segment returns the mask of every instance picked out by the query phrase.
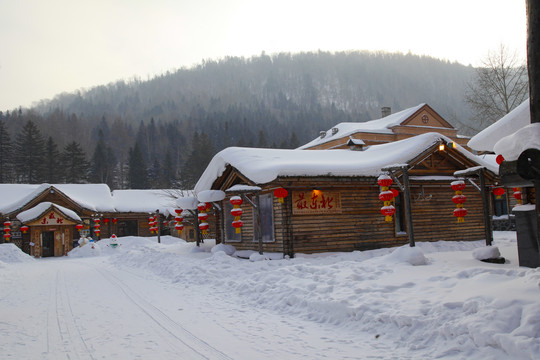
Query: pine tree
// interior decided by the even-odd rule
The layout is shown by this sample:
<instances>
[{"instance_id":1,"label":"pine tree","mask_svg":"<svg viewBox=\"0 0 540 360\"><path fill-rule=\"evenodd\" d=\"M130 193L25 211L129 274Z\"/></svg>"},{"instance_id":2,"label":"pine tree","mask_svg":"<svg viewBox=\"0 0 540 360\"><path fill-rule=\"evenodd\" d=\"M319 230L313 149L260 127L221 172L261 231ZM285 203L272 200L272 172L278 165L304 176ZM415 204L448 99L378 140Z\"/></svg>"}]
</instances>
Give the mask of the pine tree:
<instances>
[{"instance_id":1,"label":"pine tree","mask_svg":"<svg viewBox=\"0 0 540 360\"><path fill-rule=\"evenodd\" d=\"M64 181L67 183L84 183L87 181L88 173L88 165L85 154L81 146L77 142L73 141L65 146L62 153L61 157L64 176Z\"/></svg>"},{"instance_id":2,"label":"pine tree","mask_svg":"<svg viewBox=\"0 0 540 360\"><path fill-rule=\"evenodd\" d=\"M45 147L44 140L37 126L30 120L28 120L19 133L16 140L14 150L15 169L18 182L23 183L39 183L44 181L44 153Z\"/></svg>"},{"instance_id":3,"label":"pine tree","mask_svg":"<svg viewBox=\"0 0 540 360\"><path fill-rule=\"evenodd\" d=\"M142 153L139 146L137 142L136 142L133 148L130 148L129 153L129 157L128 161L129 167L129 175L128 173L130 188L133 189L148 189L149 185L148 182L148 177L146 163Z\"/></svg>"},{"instance_id":4,"label":"pine tree","mask_svg":"<svg viewBox=\"0 0 540 360\"><path fill-rule=\"evenodd\" d=\"M9 133L6 128L1 118L0 119L0 183L4 183L12 181L13 159L13 154L11 140ZM2 116L1 111L0 116Z\"/></svg>"},{"instance_id":5,"label":"pine tree","mask_svg":"<svg viewBox=\"0 0 540 360\"><path fill-rule=\"evenodd\" d=\"M44 180L49 183L54 184L60 182L63 177L61 164L60 153L57 145L51 137L49 137L46 143L45 148L45 178Z\"/></svg>"},{"instance_id":6,"label":"pine tree","mask_svg":"<svg viewBox=\"0 0 540 360\"><path fill-rule=\"evenodd\" d=\"M196 183L215 153L214 149L207 135L204 132L200 134L195 133L192 140L192 150L189 157L182 168L182 186L187 189L192 188Z\"/></svg>"},{"instance_id":7,"label":"pine tree","mask_svg":"<svg viewBox=\"0 0 540 360\"><path fill-rule=\"evenodd\" d=\"M113 187L114 173L116 165L116 159L111 148L105 144L104 135L100 128L98 135L99 139L96 145L91 161L89 180L93 183L103 183L108 184L111 188Z\"/></svg>"},{"instance_id":8,"label":"pine tree","mask_svg":"<svg viewBox=\"0 0 540 360\"><path fill-rule=\"evenodd\" d=\"M164 189L169 189L173 187L173 185L176 181L176 167L172 158L171 154L169 150L167 150L164 159L162 167L161 180L161 187Z\"/></svg>"}]
</instances>

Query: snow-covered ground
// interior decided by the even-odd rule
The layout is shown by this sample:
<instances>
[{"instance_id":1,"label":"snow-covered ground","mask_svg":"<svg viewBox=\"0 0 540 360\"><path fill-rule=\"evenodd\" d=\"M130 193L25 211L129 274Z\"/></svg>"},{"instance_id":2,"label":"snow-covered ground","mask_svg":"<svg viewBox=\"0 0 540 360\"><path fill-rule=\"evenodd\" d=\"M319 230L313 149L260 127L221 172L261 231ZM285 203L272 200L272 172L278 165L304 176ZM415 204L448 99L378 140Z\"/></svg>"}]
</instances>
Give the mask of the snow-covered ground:
<instances>
[{"instance_id":1,"label":"snow-covered ground","mask_svg":"<svg viewBox=\"0 0 540 360\"><path fill-rule=\"evenodd\" d=\"M251 261L227 255L229 248L206 243L200 248L171 237L162 237L161 245L153 238L119 237L120 247L110 248L108 240L74 249L67 257L34 260L9 243L0 246L0 359L446 359L538 359L540 355L540 270L518 267L515 232L496 232L494 244L508 261L504 264L488 264L475 259L485 254L483 242L450 242L420 243L413 249L406 247L359 252L299 256L293 259Z\"/></svg>"}]
</instances>

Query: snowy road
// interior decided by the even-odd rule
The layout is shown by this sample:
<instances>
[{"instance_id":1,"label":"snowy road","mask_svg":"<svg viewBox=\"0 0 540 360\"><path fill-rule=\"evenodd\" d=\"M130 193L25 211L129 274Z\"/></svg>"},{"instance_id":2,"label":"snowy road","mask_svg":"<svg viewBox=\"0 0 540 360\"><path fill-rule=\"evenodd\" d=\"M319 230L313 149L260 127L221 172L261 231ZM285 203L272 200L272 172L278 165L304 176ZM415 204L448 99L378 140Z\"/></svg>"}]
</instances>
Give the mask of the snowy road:
<instances>
[{"instance_id":1,"label":"snowy road","mask_svg":"<svg viewBox=\"0 0 540 360\"><path fill-rule=\"evenodd\" d=\"M43 259L30 263L12 265L0 278L1 296L0 345L3 359L259 359L292 358L297 359L358 358L362 353L367 358L398 358L393 356L375 355L374 351L388 351L390 346L380 341L373 342L373 338L360 340L361 336L337 332L283 316L252 308L248 311L233 301L213 295L211 291L194 293L189 287L171 284L143 272L137 274L115 268L98 259Z\"/></svg>"}]
</instances>

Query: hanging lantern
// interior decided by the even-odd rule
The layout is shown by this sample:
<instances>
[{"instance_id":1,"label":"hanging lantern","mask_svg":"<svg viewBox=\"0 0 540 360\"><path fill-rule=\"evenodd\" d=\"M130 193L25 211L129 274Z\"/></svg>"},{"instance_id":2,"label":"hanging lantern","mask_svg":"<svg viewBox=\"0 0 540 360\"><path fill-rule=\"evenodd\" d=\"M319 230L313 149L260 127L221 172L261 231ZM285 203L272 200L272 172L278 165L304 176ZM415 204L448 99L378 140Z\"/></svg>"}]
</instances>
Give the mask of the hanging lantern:
<instances>
[{"instance_id":1,"label":"hanging lantern","mask_svg":"<svg viewBox=\"0 0 540 360\"><path fill-rule=\"evenodd\" d=\"M100 224L95 224L94 227L96 229L100 229Z\"/></svg>"},{"instance_id":2,"label":"hanging lantern","mask_svg":"<svg viewBox=\"0 0 540 360\"><path fill-rule=\"evenodd\" d=\"M198 217L199 221L204 222L208 219L209 215L208 213L204 212L200 213L199 212Z\"/></svg>"},{"instance_id":3,"label":"hanging lantern","mask_svg":"<svg viewBox=\"0 0 540 360\"><path fill-rule=\"evenodd\" d=\"M97 224L101 223L100 222L100 220L101 219L98 218L94 219L94 222Z\"/></svg>"},{"instance_id":4,"label":"hanging lantern","mask_svg":"<svg viewBox=\"0 0 540 360\"><path fill-rule=\"evenodd\" d=\"M285 199L288 195L288 191L284 188L279 188L274 190L274 196L278 198L278 202L280 203L284 203L284 197Z\"/></svg>"},{"instance_id":5,"label":"hanging lantern","mask_svg":"<svg viewBox=\"0 0 540 360\"><path fill-rule=\"evenodd\" d=\"M393 197L395 198L398 197L399 193L400 192L396 189L391 189L389 190L393 193Z\"/></svg>"},{"instance_id":6,"label":"hanging lantern","mask_svg":"<svg viewBox=\"0 0 540 360\"><path fill-rule=\"evenodd\" d=\"M463 207L467 197L463 195L463 191L466 186L464 180L459 180L451 183L451 188L455 191L455 195L453 196L452 201L456 204L456 208L453 213L458 219L458 223L464 222L464 218L467 214L467 210Z\"/></svg>"},{"instance_id":7,"label":"hanging lantern","mask_svg":"<svg viewBox=\"0 0 540 360\"><path fill-rule=\"evenodd\" d=\"M108 224L110 220L108 219L110 218L104 218L103 221L104 224Z\"/></svg>"},{"instance_id":8,"label":"hanging lantern","mask_svg":"<svg viewBox=\"0 0 540 360\"><path fill-rule=\"evenodd\" d=\"M78 231L81 231L83 229L84 225L82 224L78 224L75 226Z\"/></svg>"},{"instance_id":9,"label":"hanging lantern","mask_svg":"<svg viewBox=\"0 0 540 360\"><path fill-rule=\"evenodd\" d=\"M115 224L119 221L118 220L117 218L113 218L112 221L113 224Z\"/></svg>"},{"instance_id":10,"label":"hanging lantern","mask_svg":"<svg viewBox=\"0 0 540 360\"><path fill-rule=\"evenodd\" d=\"M496 199L501 199L502 195L504 195L505 191L506 190L502 187L497 187L493 189L493 193L496 197Z\"/></svg>"},{"instance_id":11,"label":"hanging lantern","mask_svg":"<svg viewBox=\"0 0 540 360\"><path fill-rule=\"evenodd\" d=\"M151 215L148 219L149 224L150 223L154 221L154 217L152 216Z\"/></svg>"},{"instance_id":12,"label":"hanging lantern","mask_svg":"<svg viewBox=\"0 0 540 360\"><path fill-rule=\"evenodd\" d=\"M513 197L517 200L518 204L522 204L522 195L521 188L517 187L516 187L514 188L513 189Z\"/></svg>"},{"instance_id":13,"label":"hanging lantern","mask_svg":"<svg viewBox=\"0 0 540 360\"><path fill-rule=\"evenodd\" d=\"M4 227L10 227L11 226L11 222L8 220L7 219L4 223Z\"/></svg>"},{"instance_id":14,"label":"hanging lantern","mask_svg":"<svg viewBox=\"0 0 540 360\"><path fill-rule=\"evenodd\" d=\"M176 222L179 223L183 222L183 217L179 216L176 216L175 219Z\"/></svg>"},{"instance_id":15,"label":"hanging lantern","mask_svg":"<svg viewBox=\"0 0 540 360\"><path fill-rule=\"evenodd\" d=\"M198 210L199 212L203 212L206 211L206 203L199 203L198 206Z\"/></svg>"},{"instance_id":16,"label":"hanging lantern","mask_svg":"<svg viewBox=\"0 0 540 360\"><path fill-rule=\"evenodd\" d=\"M230 198L230 202L233 206L233 210L232 208L231 213L234 217L234 220L231 225L235 228L235 233L237 234L241 233L241 227L243 226L243 222L240 219L241 214L242 216L242 212L237 211L239 210L243 210L239 207L243 202L242 198L239 196L234 196Z\"/></svg>"},{"instance_id":17,"label":"hanging lantern","mask_svg":"<svg viewBox=\"0 0 540 360\"><path fill-rule=\"evenodd\" d=\"M178 216L182 216L181 215L183 211L184 210L180 208L176 208L178 209L175 209L175 212Z\"/></svg>"},{"instance_id":18,"label":"hanging lantern","mask_svg":"<svg viewBox=\"0 0 540 360\"><path fill-rule=\"evenodd\" d=\"M10 228L8 227L6 227L3 229L5 233L10 233Z\"/></svg>"},{"instance_id":19,"label":"hanging lantern","mask_svg":"<svg viewBox=\"0 0 540 360\"><path fill-rule=\"evenodd\" d=\"M392 217L395 212L395 207L391 203L392 199L396 196L394 191L393 191L388 188L392 185L393 181L391 177L387 175L383 174L384 175L380 175L377 181L378 185L381 186L381 191L379 195L379 199L384 202L384 206L381 209L381 214L385 215L385 222L392 222Z\"/></svg>"},{"instance_id":20,"label":"hanging lantern","mask_svg":"<svg viewBox=\"0 0 540 360\"><path fill-rule=\"evenodd\" d=\"M208 232L209 224L205 222L199 224L199 227L202 231L203 235L206 235Z\"/></svg>"},{"instance_id":21,"label":"hanging lantern","mask_svg":"<svg viewBox=\"0 0 540 360\"><path fill-rule=\"evenodd\" d=\"M181 235L181 233L184 227L182 223L181 225L180 223L176 225L175 228L178 232L178 235Z\"/></svg>"},{"instance_id":22,"label":"hanging lantern","mask_svg":"<svg viewBox=\"0 0 540 360\"><path fill-rule=\"evenodd\" d=\"M4 234L4 237L5 241L9 242L11 235L9 233L5 233L7 234Z\"/></svg>"},{"instance_id":23,"label":"hanging lantern","mask_svg":"<svg viewBox=\"0 0 540 360\"><path fill-rule=\"evenodd\" d=\"M499 163L499 165L505 160L503 156L499 154L498 156L497 154L496 161L498 165Z\"/></svg>"},{"instance_id":24,"label":"hanging lantern","mask_svg":"<svg viewBox=\"0 0 540 360\"><path fill-rule=\"evenodd\" d=\"M27 231L29 230L29 227L25 225L24 225L20 227L20 229L24 234L28 232Z\"/></svg>"},{"instance_id":25,"label":"hanging lantern","mask_svg":"<svg viewBox=\"0 0 540 360\"><path fill-rule=\"evenodd\" d=\"M94 229L94 234L95 232L96 236L100 236L100 231L101 233L100 229L96 229L95 231Z\"/></svg>"}]
</instances>

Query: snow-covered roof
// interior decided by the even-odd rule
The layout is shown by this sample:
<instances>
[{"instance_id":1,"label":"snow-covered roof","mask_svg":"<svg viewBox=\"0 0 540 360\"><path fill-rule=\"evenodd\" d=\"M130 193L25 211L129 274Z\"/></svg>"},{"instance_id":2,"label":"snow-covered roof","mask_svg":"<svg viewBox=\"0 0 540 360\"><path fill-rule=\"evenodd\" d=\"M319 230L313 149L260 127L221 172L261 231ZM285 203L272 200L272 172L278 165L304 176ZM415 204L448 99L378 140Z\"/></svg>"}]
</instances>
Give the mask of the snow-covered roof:
<instances>
[{"instance_id":1,"label":"snow-covered roof","mask_svg":"<svg viewBox=\"0 0 540 360\"><path fill-rule=\"evenodd\" d=\"M426 104L423 103L418 105L387 116L383 118L364 122L342 122L327 131L325 136L321 138L320 136L308 143L298 148L299 149L305 149L337 139L349 136L355 133L362 132L385 133L392 133L391 128L400 124L411 116Z\"/></svg>"},{"instance_id":2,"label":"snow-covered roof","mask_svg":"<svg viewBox=\"0 0 540 360\"><path fill-rule=\"evenodd\" d=\"M495 153L500 154L508 161L516 161L522 152L528 149L540 149L540 123L533 123L527 125L513 133L501 139L495 144L494 149Z\"/></svg>"},{"instance_id":3,"label":"snow-covered roof","mask_svg":"<svg viewBox=\"0 0 540 360\"><path fill-rule=\"evenodd\" d=\"M227 165L231 165L256 185L270 182L280 176L377 176L382 173L381 168L395 163L407 163L441 140L447 143L454 142L449 138L437 133L427 133L399 141L378 145L371 146L363 151L337 150L298 150L246 148L232 147L223 150L214 156L195 186L195 193L210 189L215 180L224 173ZM474 162L486 167L497 174L497 168L461 147L457 144L455 149Z\"/></svg>"},{"instance_id":4,"label":"snow-covered roof","mask_svg":"<svg viewBox=\"0 0 540 360\"><path fill-rule=\"evenodd\" d=\"M82 221L78 215L73 211L62 206L49 202L43 202L30 209L22 212L17 215L17 219L23 223L38 219L45 212L52 208L57 210L72 220L80 222Z\"/></svg>"},{"instance_id":5,"label":"snow-covered roof","mask_svg":"<svg viewBox=\"0 0 540 360\"><path fill-rule=\"evenodd\" d=\"M468 146L473 149L479 151L488 151L493 152L495 144L504 137L512 134L531 123L530 120L529 98L521 104L499 120L476 135L468 142Z\"/></svg>"},{"instance_id":6,"label":"snow-covered roof","mask_svg":"<svg viewBox=\"0 0 540 360\"><path fill-rule=\"evenodd\" d=\"M114 190L112 193L112 197L115 210L119 212L154 212L159 209L160 213L166 216L171 214L171 209L175 209L176 205L175 190ZM174 216L174 211L172 213Z\"/></svg>"}]
</instances>

